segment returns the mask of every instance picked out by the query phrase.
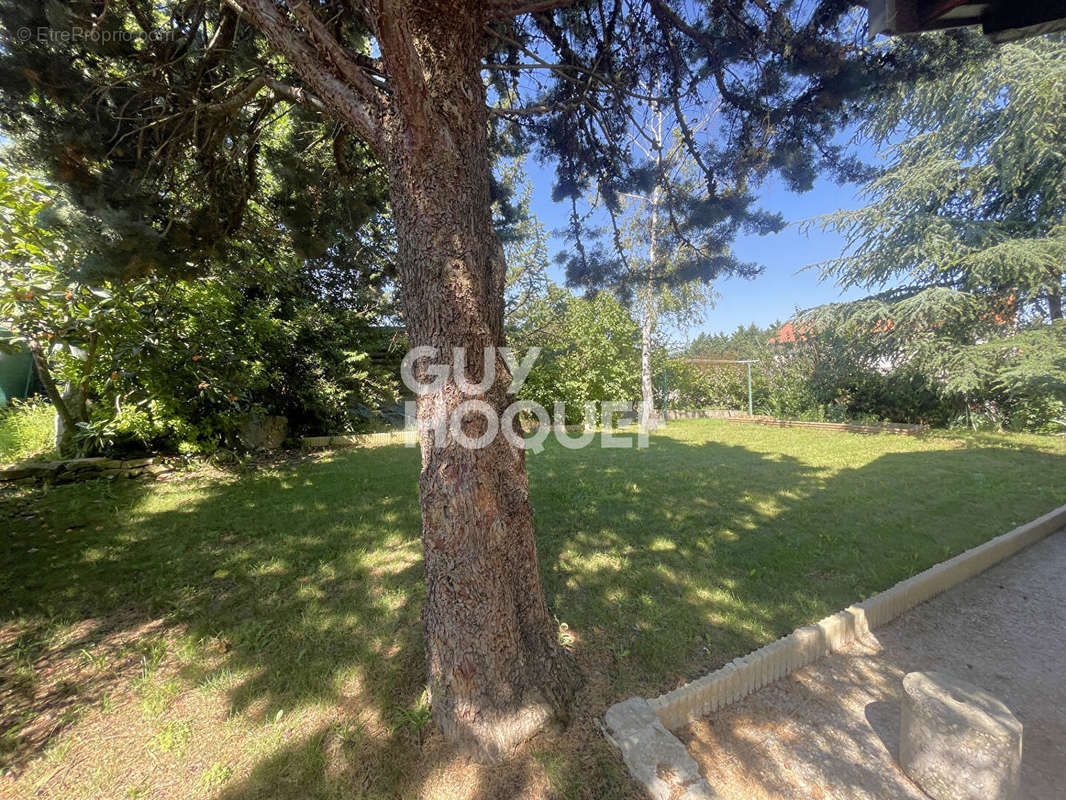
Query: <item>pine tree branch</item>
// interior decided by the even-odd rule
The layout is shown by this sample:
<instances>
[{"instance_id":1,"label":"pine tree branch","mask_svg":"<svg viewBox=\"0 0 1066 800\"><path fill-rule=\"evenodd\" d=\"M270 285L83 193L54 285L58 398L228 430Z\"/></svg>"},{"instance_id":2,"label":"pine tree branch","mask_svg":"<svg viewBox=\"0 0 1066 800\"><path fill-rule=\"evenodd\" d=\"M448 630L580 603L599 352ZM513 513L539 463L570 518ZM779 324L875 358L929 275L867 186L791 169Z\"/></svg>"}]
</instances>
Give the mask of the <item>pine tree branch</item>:
<instances>
[{"instance_id":1,"label":"pine tree branch","mask_svg":"<svg viewBox=\"0 0 1066 800\"><path fill-rule=\"evenodd\" d=\"M313 43L323 50L330 61L343 77L352 83L366 102L373 106L383 108L386 100L381 94L379 89L370 79L364 70L364 66L353 57L330 32L304 0L288 0L288 4L291 8L296 19L309 33Z\"/></svg>"},{"instance_id":2,"label":"pine tree branch","mask_svg":"<svg viewBox=\"0 0 1066 800\"><path fill-rule=\"evenodd\" d=\"M396 7L394 0L366 0L367 11L365 15L379 43L383 62L399 96L405 98L404 102L398 104L400 110L414 130L424 130L426 126L425 112L429 94L421 55L415 45L407 20L406 9Z\"/></svg>"},{"instance_id":3,"label":"pine tree branch","mask_svg":"<svg viewBox=\"0 0 1066 800\"><path fill-rule=\"evenodd\" d=\"M342 70L343 79L337 75L338 67L323 49L329 50L326 43L318 47L286 17L282 15L273 0L223 0L227 5L247 17L288 60L307 84L313 88L318 99L333 116L348 123L359 136L376 152L381 153L385 145L383 120L387 113L387 106L383 96L364 73L360 73L359 80L353 80L353 76Z\"/></svg>"},{"instance_id":4,"label":"pine tree branch","mask_svg":"<svg viewBox=\"0 0 1066 800\"><path fill-rule=\"evenodd\" d=\"M494 71L522 71L545 70L566 81L583 88L594 86L600 89L608 89L634 99L649 102L661 102L667 100L667 96L655 96L647 93L634 91L622 85L600 70L576 63L576 55L569 48L562 50L561 55L566 59L574 59L561 62L550 62L512 37L492 26L486 25L484 30L488 33L532 59L532 63L508 64L484 64L483 69Z\"/></svg>"},{"instance_id":5,"label":"pine tree branch","mask_svg":"<svg viewBox=\"0 0 1066 800\"><path fill-rule=\"evenodd\" d=\"M490 20L506 20L518 15L539 13L572 5L575 0L490 0L485 5L486 18Z\"/></svg>"},{"instance_id":6,"label":"pine tree branch","mask_svg":"<svg viewBox=\"0 0 1066 800\"><path fill-rule=\"evenodd\" d=\"M508 108L499 106L489 107L488 112L493 115L502 117L515 116L532 116L563 111L573 111L585 106L584 102L574 102L572 103L560 103L538 104Z\"/></svg>"},{"instance_id":7,"label":"pine tree branch","mask_svg":"<svg viewBox=\"0 0 1066 800\"><path fill-rule=\"evenodd\" d=\"M329 110L323 102L316 96L299 87L284 83L268 77L263 77L265 84L279 97L329 115Z\"/></svg>"}]
</instances>

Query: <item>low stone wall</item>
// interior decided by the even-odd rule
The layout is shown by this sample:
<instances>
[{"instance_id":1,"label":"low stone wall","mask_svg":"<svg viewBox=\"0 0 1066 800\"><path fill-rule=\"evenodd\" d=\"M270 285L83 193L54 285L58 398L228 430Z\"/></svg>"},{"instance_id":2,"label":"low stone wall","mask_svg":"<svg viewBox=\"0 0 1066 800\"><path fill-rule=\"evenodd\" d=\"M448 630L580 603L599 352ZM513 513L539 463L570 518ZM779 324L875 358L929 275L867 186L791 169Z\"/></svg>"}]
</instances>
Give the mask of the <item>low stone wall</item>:
<instances>
[{"instance_id":1,"label":"low stone wall","mask_svg":"<svg viewBox=\"0 0 1066 800\"><path fill-rule=\"evenodd\" d=\"M772 417L759 415L751 416L745 414L727 417L732 422L746 423L782 427L800 427L870 434L887 433L905 435L920 435L926 433L930 430L930 425L896 424L892 423L873 425L846 423L818 422L779 419Z\"/></svg>"},{"instance_id":2,"label":"low stone wall","mask_svg":"<svg viewBox=\"0 0 1066 800\"><path fill-rule=\"evenodd\" d=\"M397 430L367 434L359 434L307 437L301 439L302 449L357 447L371 447L396 444L403 444L418 445L417 431ZM565 426L555 425L550 429L571 434L584 432L585 428L581 425L575 425ZM538 428L537 424L533 424L524 428L524 433L528 435Z\"/></svg>"},{"instance_id":3,"label":"low stone wall","mask_svg":"<svg viewBox=\"0 0 1066 800\"><path fill-rule=\"evenodd\" d=\"M676 409L668 408L661 411L666 417L667 421L679 419L699 419L703 418L714 419L726 419L747 416L745 412L735 410L717 409Z\"/></svg>"},{"instance_id":4,"label":"low stone wall","mask_svg":"<svg viewBox=\"0 0 1066 800\"><path fill-rule=\"evenodd\" d=\"M129 459L124 460L100 457L40 462L27 462L5 469L0 469L0 482L19 484L67 483L104 478L123 478L156 477L173 471L170 467L157 463L151 458Z\"/></svg>"},{"instance_id":5,"label":"low stone wall","mask_svg":"<svg viewBox=\"0 0 1066 800\"><path fill-rule=\"evenodd\" d=\"M352 447L370 447L395 444L417 443L417 434L413 431L399 430L374 433L309 437L302 437L301 442L302 449Z\"/></svg>"},{"instance_id":6,"label":"low stone wall","mask_svg":"<svg viewBox=\"0 0 1066 800\"><path fill-rule=\"evenodd\" d=\"M666 421L685 419L726 419L732 422L752 423L783 427L803 427L862 433L888 433L908 435L918 435L929 431L929 425L886 424L882 425L865 425L845 423L811 422L785 420L759 415L751 416L741 411L721 409L667 409L659 414L665 414ZM302 449L354 447L370 447L394 444L417 444L417 432L397 429L378 433L303 437L301 443ZM586 429L581 425L562 426L553 424L552 429L571 433L581 433ZM534 423L525 427L525 434L532 433L538 426Z\"/></svg>"}]
</instances>

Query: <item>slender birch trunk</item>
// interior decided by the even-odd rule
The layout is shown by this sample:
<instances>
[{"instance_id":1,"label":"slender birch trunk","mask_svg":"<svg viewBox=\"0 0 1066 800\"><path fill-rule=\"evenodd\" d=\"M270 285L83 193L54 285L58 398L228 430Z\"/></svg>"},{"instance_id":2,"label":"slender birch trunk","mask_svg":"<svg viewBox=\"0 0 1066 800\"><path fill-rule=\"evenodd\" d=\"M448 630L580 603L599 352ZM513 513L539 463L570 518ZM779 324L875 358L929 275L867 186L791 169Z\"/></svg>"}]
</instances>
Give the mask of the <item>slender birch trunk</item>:
<instances>
[{"instance_id":1,"label":"slender birch trunk","mask_svg":"<svg viewBox=\"0 0 1066 800\"><path fill-rule=\"evenodd\" d=\"M657 242L659 190L657 186L653 191L651 199L651 229L649 237L649 275L646 284L646 293L641 322L641 386L642 398L640 420L640 425L648 431L656 425L651 363L652 336L656 322L657 305L656 300L656 285L653 277L657 256Z\"/></svg>"}]
</instances>

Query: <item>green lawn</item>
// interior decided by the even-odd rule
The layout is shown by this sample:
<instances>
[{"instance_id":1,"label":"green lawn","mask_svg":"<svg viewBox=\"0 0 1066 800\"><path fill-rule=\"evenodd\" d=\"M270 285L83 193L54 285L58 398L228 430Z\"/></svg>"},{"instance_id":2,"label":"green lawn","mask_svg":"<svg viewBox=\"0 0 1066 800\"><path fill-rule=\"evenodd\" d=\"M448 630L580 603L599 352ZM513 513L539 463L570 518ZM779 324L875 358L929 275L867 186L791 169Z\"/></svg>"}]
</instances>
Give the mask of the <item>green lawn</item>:
<instances>
[{"instance_id":1,"label":"green lawn","mask_svg":"<svg viewBox=\"0 0 1066 800\"><path fill-rule=\"evenodd\" d=\"M422 722L423 666L418 618L422 595L416 498L417 452L397 446L344 452L239 476L203 472L160 484L84 484L0 499L0 761L12 774L0 779L0 794L16 797L347 797L639 797L589 717L581 716L569 732L545 732L505 767L464 766ZM995 435L869 436L691 420L673 423L653 436L648 450L550 447L529 459L542 569L551 606L589 679L582 702L594 715L631 694L653 695L1066 502L1066 445L1061 438Z\"/></svg>"}]
</instances>

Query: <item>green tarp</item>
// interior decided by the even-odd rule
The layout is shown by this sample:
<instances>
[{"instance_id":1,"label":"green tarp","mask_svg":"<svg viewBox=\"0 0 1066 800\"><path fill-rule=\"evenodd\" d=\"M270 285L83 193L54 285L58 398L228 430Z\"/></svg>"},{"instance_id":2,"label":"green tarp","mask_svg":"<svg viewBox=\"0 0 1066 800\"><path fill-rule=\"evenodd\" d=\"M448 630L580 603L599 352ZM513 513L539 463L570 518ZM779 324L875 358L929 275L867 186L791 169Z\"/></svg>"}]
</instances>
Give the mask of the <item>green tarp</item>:
<instances>
[{"instance_id":1,"label":"green tarp","mask_svg":"<svg viewBox=\"0 0 1066 800\"><path fill-rule=\"evenodd\" d=\"M14 354L0 353L0 407L5 406L13 399L25 397L35 389L35 375L32 362L32 358L28 352L19 352Z\"/></svg>"}]
</instances>

